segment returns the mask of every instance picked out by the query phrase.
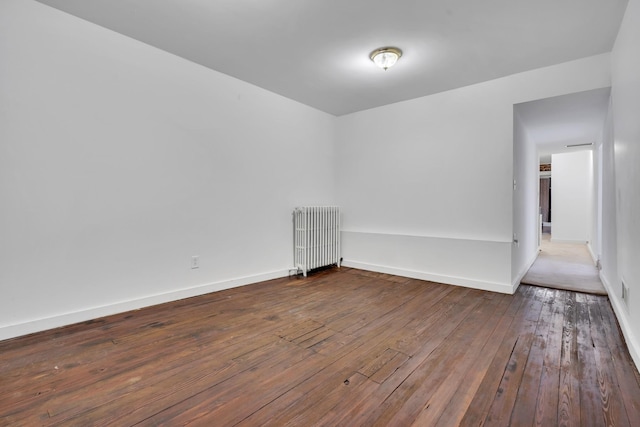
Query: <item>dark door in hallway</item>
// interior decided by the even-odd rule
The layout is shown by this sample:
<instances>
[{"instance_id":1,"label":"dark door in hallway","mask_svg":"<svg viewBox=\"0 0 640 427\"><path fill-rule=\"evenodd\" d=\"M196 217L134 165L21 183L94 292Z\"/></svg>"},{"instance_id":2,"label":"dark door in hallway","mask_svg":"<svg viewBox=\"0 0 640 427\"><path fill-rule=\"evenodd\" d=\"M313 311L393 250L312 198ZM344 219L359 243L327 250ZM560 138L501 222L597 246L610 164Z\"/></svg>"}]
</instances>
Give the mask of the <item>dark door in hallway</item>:
<instances>
[{"instance_id":1,"label":"dark door in hallway","mask_svg":"<svg viewBox=\"0 0 640 427\"><path fill-rule=\"evenodd\" d=\"M540 206L542 217L542 222L547 223L551 222L551 177L546 177L544 178L540 178Z\"/></svg>"}]
</instances>

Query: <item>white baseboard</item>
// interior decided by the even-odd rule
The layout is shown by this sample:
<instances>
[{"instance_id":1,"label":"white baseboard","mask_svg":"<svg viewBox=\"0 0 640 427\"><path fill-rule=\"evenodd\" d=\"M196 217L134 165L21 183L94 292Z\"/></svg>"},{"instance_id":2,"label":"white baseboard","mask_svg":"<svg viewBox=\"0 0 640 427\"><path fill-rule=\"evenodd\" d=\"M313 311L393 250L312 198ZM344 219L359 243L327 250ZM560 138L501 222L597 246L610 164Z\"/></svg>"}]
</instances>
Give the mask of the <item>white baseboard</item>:
<instances>
[{"instance_id":1,"label":"white baseboard","mask_svg":"<svg viewBox=\"0 0 640 427\"><path fill-rule=\"evenodd\" d=\"M597 256L594 252L590 242L588 243L587 244L587 248L590 254L593 261L594 265L597 265L598 261L598 257Z\"/></svg>"},{"instance_id":2,"label":"white baseboard","mask_svg":"<svg viewBox=\"0 0 640 427\"><path fill-rule=\"evenodd\" d=\"M472 279L435 274L421 271L417 271L387 266L372 264L349 260L343 260L342 266L382 273L441 283L452 285L461 286L477 289L508 294L512 294L516 291L509 284L481 281Z\"/></svg>"},{"instance_id":3,"label":"white baseboard","mask_svg":"<svg viewBox=\"0 0 640 427\"><path fill-rule=\"evenodd\" d=\"M610 301L626 342L631 356L638 370L640 370L640 342L633 332L631 326L627 311L624 304L613 290L601 270L600 275L601 280L607 291Z\"/></svg>"},{"instance_id":4,"label":"white baseboard","mask_svg":"<svg viewBox=\"0 0 640 427\"><path fill-rule=\"evenodd\" d=\"M550 240L551 242L558 243L577 244L586 244L589 242L585 240L560 239L556 239L552 237Z\"/></svg>"},{"instance_id":5,"label":"white baseboard","mask_svg":"<svg viewBox=\"0 0 640 427\"><path fill-rule=\"evenodd\" d=\"M288 270L276 271L205 284L160 294L152 295L145 297L63 314L0 327L0 340L4 340L46 330L133 310L205 294L268 280L285 277L289 274Z\"/></svg>"}]
</instances>

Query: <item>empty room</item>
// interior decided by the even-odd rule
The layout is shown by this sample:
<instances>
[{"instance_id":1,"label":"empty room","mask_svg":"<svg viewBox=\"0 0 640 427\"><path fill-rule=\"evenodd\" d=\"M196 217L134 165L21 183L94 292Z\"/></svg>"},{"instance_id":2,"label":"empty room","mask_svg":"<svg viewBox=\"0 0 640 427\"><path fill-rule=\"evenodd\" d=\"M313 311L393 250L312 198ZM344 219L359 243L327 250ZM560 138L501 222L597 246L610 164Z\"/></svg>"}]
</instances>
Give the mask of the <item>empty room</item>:
<instances>
[{"instance_id":1,"label":"empty room","mask_svg":"<svg viewBox=\"0 0 640 427\"><path fill-rule=\"evenodd\" d=\"M343 1L1 0L0 11L0 425L412 426L640 425L640 90L640 0ZM559 243L583 245L601 292L532 283L523 278L545 254L543 224L553 221L551 239L562 239L563 206L582 213L563 222L577 233ZM541 218L541 164L551 157L550 213ZM577 180L572 156L580 159L580 207L563 178ZM580 284L580 278L550 268L556 281Z\"/></svg>"}]
</instances>

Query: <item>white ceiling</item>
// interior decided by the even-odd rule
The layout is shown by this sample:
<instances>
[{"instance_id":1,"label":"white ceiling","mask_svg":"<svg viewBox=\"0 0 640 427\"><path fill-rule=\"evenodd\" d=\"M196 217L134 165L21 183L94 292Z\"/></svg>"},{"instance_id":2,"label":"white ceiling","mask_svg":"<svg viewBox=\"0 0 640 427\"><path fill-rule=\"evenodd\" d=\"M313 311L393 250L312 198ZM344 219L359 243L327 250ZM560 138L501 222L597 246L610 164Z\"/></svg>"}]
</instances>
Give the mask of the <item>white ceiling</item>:
<instances>
[{"instance_id":1,"label":"white ceiling","mask_svg":"<svg viewBox=\"0 0 640 427\"><path fill-rule=\"evenodd\" d=\"M524 71L606 52L611 50L628 0L324 0L311 1L295 0L38 0L41 2L200 64L335 115L341 115L430 94ZM405 52L395 67L385 72L375 67L368 57L371 50L388 45L397 46Z\"/></svg>"},{"instance_id":2,"label":"white ceiling","mask_svg":"<svg viewBox=\"0 0 640 427\"><path fill-rule=\"evenodd\" d=\"M550 163L552 154L562 153L588 149L593 149L593 146L571 147L564 147L568 145L594 143L600 138L609 105L610 88L599 89L518 104L514 107L530 137L536 143L542 163Z\"/></svg>"}]
</instances>

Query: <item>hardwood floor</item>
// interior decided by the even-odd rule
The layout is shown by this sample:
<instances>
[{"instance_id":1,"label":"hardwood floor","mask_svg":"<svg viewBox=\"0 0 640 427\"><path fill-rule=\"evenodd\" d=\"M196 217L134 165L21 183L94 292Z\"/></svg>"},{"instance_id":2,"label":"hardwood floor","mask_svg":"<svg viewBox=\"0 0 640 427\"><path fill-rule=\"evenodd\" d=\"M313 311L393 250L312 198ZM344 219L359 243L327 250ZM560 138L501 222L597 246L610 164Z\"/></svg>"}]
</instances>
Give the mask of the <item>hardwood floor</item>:
<instances>
[{"instance_id":1,"label":"hardwood floor","mask_svg":"<svg viewBox=\"0 0 640 427\"><path fill-rule=\"evenodd\" d=\"M219 426L305 425L348 426L595 425L640 426L640 377L631 360L606 297L523 285L511 296L344 268L321 272L304 279L279 279L175 302L6 341L0 343L0 425L214 425Z\"/></svg>"}]
</instances>

